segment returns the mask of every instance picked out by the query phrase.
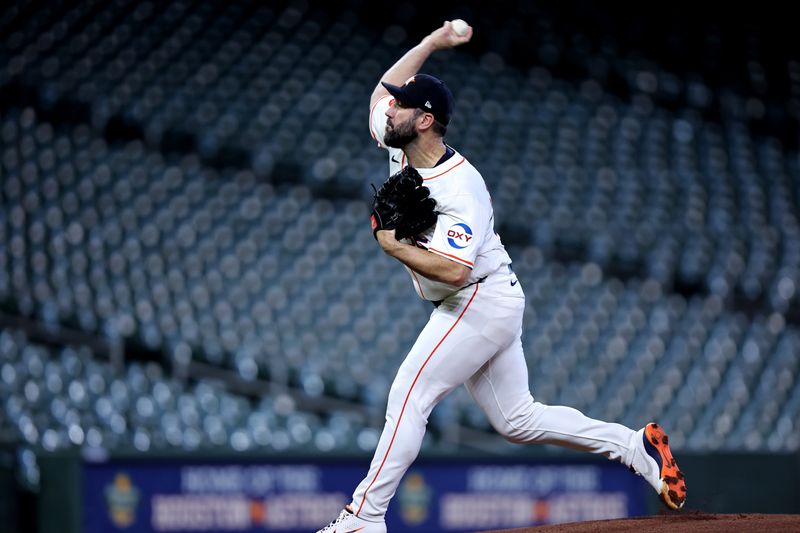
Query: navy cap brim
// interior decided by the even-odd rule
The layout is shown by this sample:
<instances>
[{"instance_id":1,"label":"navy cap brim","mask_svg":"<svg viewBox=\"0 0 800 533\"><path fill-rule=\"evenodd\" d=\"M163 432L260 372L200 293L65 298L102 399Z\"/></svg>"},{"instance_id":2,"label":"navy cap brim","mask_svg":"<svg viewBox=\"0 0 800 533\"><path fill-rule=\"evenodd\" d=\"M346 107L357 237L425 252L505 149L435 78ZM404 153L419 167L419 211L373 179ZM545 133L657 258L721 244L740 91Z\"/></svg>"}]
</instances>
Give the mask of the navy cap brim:
<instances>
[{"instance_id":1,"label":"navy cap brim","mask_svg":"<svg viewBox=\"0 0 800 533\"><path fill-rule=\"evenodd\" d=\"M402 87L390 84L385 82L380 82L384 87L394 98L402 103L406 101L404 98L405 92Z\"/></svg>"}]
</instances>

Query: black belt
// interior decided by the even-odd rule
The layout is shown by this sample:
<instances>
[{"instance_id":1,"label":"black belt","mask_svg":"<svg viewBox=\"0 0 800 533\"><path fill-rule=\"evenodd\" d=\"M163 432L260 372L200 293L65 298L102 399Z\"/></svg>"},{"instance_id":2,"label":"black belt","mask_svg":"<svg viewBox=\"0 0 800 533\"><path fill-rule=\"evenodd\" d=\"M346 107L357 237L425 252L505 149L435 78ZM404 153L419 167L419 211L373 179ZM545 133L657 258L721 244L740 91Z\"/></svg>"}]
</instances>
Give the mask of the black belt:
<instances>
[{"instance_id":1,"label":"black belt","mask_svg":"<svg viewBox=\"0 0 800 533\"><path fill-rule=\"evenodd\" d=\"M462 287L456 291L454 292L458 292L469 287L477 284L482 283L487 279L488 275L481 278L476 281ZM442 302L443 304L444 299L436 301L431 301L431 302L437 309Z\"/></svg>"}]
</instances>

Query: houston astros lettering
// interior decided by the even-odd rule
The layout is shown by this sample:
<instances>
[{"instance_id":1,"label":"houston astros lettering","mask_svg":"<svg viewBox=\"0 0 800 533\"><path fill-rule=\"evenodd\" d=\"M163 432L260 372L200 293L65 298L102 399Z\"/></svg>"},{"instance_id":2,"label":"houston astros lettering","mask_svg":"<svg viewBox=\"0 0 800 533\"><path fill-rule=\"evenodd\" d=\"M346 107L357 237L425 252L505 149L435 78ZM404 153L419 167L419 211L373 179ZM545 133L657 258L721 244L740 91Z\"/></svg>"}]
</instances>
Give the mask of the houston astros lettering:
<instances>
[{"instance_id":1,"label":"houston astros lettering","mask_svg":"<svg viewBox=\"0 0 800 533\"><path fill-rule=\"evenodd\" d=\"M494 216L490 196L480 172L460 153L443 141L454 110L454 97L443 81L418 71L433 52L468 43L473 35L468 25L461 35L448 20L386 70L370 100L369 129L379 147L388 150L390 180L377 193L372 218L375 237L383 252L398 260L407 270L417 294L435 305L430 318L399 368L389 392L385 424L366 477L359 483L340 516L317 533L356 531L363 533L385 533L384 516L402 478L419 453L430 412L443 397L463 384L486 415L494 428L509 441L522 444L547 443L598 454L619 462L646 479L667 506L675 510L683 506L687 494L684 478L671 454L667 434L654 422L636 431L619 424L592 419L571 407L546 405L535 401L529 389L528 373L521 337L525 297L511 266L511 260L493 226ZM401 228L415 228L402 236Z\"/></svg>"}]
</instances>

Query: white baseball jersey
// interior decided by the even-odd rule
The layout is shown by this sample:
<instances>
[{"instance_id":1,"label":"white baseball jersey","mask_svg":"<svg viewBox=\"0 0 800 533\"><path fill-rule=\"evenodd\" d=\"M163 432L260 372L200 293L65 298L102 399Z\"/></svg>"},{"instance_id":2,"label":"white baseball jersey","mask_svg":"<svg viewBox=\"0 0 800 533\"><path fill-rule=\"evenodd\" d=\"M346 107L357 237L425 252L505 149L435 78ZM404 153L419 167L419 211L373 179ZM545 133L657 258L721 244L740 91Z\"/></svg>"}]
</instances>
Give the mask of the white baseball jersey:
<instances>
[{"instance_id":1,"label":"white baseball jersey","mask_svg":"<svg viewBox=\"0 0 800 533\"><path fill-rule=\"evenodd\" d=\"M416 168L437 204L438 218L434 226L415 239L409 239L413 244L470 268L471 272L466 284L474 283L511 262L498 234L494 230L494 216L490 196L482 176L461 154L456 151L449 159L433 168ZM370 131L380 147L387 149L389 153L389 174L394 174L407 164L405 153L400 149L386 147L383 142L387 120L385 113L391 104L393 98L387 95L374 105L370 117ZM428 279L406 267L421 298L434 301L442 300L461 288Z\"/></svg>"},{"instance_id":2,"label":"white baseball jersey","mask_svg":"<svg viewBox=\"0 0 800 533\"><path fill-rule=\"evenodd\" d=\"M431 169L418 169L441 211L435 227L415 241L417 245L471 268L470 286L463 289L432 281L410 271L418 294L428 300L441 300L398 370L389 392L385 425L366 476L356 488L349 507L366 531L385 531L384 515L401 479L419 452L429 415L436 404L455 388L463 384L500 434L512 442L555 444L602 455L632 467L639 473L648 473L647 456L642 443L642 430L635 432L624 426L592 419L569 407L550 406L535 402L529 390L528 375L521 338L525 302L523 290L509 267L510 260L493 228L493 210L482 176L456 151L449 159ZM390 96L376 102L371 111L369 128L382 148ZM399 170L407 163L401 150L389 149L391 174Z\"/></svg>"}]
</instances>

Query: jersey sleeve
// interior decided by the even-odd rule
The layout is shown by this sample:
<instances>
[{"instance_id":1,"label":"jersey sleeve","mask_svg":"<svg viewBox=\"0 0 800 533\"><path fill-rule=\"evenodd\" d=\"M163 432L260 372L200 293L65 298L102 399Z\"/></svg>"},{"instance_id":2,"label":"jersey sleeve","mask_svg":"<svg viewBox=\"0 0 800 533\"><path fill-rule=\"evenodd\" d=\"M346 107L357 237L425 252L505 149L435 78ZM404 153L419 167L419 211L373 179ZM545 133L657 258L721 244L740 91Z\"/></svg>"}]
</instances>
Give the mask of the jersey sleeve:
<instances>
[{"instance_id":1,"label":"jersey sleeve","mask_svg":"<svg viewBox=\"0 0 800 533\"><path fill-rule=\"evenodd\" d=\"M387 148L384 144L384 137L387 120L386 113L392 102L392 95L385 95L376 102L373 105L370 110L369 121L369 126L371 135L380 148Z\"/></svg>"},{"instance_id":2,"label":"jersey sleeve","mask_svg":"<svg viewBox=\"0 0 800 533\"><path fill-rule=\"evenodd\" d=\"M443 213L439 214L433 235L427 247L429 251L468 267L473 268L490 220L491 213L481 208L477 199L471 196L464 195L459 197L453 208L448 209Z\"/></svg>"}]
</instances>

